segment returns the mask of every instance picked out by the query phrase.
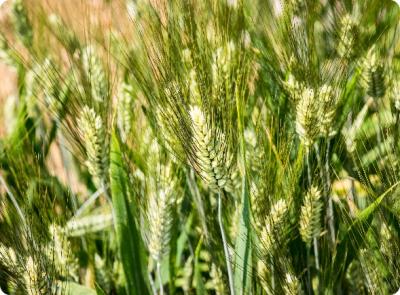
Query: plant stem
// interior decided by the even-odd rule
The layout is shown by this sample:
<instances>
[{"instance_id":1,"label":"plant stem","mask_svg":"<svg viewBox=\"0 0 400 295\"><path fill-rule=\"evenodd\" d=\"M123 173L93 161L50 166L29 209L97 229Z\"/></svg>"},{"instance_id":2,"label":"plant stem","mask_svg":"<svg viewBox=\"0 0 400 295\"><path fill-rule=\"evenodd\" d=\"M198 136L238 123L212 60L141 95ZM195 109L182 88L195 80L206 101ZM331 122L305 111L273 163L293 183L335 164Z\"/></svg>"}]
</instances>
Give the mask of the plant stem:
<instances>
[{"instance_id":1,"label":"plant stem","mask_svg":"<svg viewBox=\"0 0 400 295\"><path fill-rule=\"evenodd\" d=\"M315 260L316 269L319 270L319 261L318 246L318 242L315 236L313 239L313 246L314 250ZM310 160L309 162L310 149L308 149L306 153L307 174L308 178L309 185L311 188L312 182L311 173Z\"/></svg>"},{"instance_id":2,"label":"plant stem","mask_svg":"<svg viewBox=\"0 0 400 295\"><path fill-rule=\"evenodd\" d=\"M199 217L206 239L210 238L209 237L206 221L205 223L205 212L203 203L199 190L195 181L195 177L193 168L190 171L186 173L186 177L189 189L193 197L196 204L196 208L198 212Z\"/></svg>"},{"instance_id":3,"label":"plant stem","mask_svg":"<svg viewBox=\"0 0 400 295\"><path fill-rule=\"evenodd\" d=\"M153 295L157 295L157 292L154 281L150 272L149 271L148 275L150 286L153 293Z\"/></svg>"},{"instance_id":4,"label":"plant stem","mask_svg":"<svg viewBox=\"0 0 400 295\"><path fill-rule=\"evenodd\" d=\"M230 262L228 247L222 219L222 203L221 192L218 192L218 221L220 229L224 252L226 261L228 276L230 292L231 295L235 295L233 279L233 274Z\"/></svg>"},{"instance_id":5,"label":"plant stem","mask_svg":"<svg viewBox=\"0 0 400 295\"><path fill-rule=\"evenodd\" d=\"M163 295L164 293L162 281L161 272L161 265L159 261L158 260L156 266L157 270L157 274L159 282L160 293L158 294Z\"/></svg>"},{"instance_id":6,"label":"plant stem","mask_svg":"<svg viewBox=\"0 0 400 295\"><path fill-rule=\"evenodd\" d=\"M329 193L331 185L330 172L330 157L330 139L327 140L327 145L325 162L325 166L326 182L325 186L328 199L328 203L327 214L329 227L332 243L332 245L335 245L336 241L335 242L336 233L335 235L334 218L333 203L331 194Z\"/></svg>"}]
</instances>

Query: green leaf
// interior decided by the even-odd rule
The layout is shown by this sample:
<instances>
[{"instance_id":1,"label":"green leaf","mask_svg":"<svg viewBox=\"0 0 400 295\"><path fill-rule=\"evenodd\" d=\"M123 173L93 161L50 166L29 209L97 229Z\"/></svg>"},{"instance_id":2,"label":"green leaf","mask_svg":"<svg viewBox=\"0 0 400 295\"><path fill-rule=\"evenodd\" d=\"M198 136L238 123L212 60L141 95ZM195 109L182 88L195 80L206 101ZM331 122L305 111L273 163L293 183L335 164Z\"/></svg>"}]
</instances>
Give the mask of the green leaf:
<instances>
[{"instance_id":1,"label":"green leaf","mask_svg":"<svg viewBox=\"0 0 400 295\"><path fill-rule=\"evenodd\" d=\"M342 240L338 246L336 255L334 259L333 270L336 282L339 279L342 273L346 268L351 261L356 251L365 241L365 234L370 226L372 214L377 210L384 199L400 182L400 180L394 184L382 194L372 203L366 208L357 214L355 219L351 225L347 230Z\"/></svg>"},{"instance_id":2,"label":"green leaf","mask_svg":"<svg viewBox=\"0 0 400 295\"><path fill-rule=\"evenodd\" d=\"M358 222L359 223L363 222L373 213L374 213L381 203L386 196L400 183L400 181L399 181L394 184L380 196L371 204L366 208L362 211L358 213L356 217L356 221L353 223L351 227L356 226ZM350 227L349 231L351 229Z\"/></svg>"},{"instance_id":3,"label":"green leaf","mask_svg":"<svg viewBox=\"0 0 400 295\"><path fill-rule=\"evenodd\" d=\"M96 283L96 294L99 295L106 295L106 292L101 288L99 284Z\"/></svg>"},{"instance_id":4,"label":"green leaf","mask_svg":"<svg viewBox=\"0 0 400 295\"><path fill-rule=\"evenodd\" d=\"M127 177L123 163L120 146L117 136L113 134L111 143L110 168L110 175L112 199L114 212L116 234L120 255L125 276L127 293L135 295L135 294L142 295L149 294L149 289L147 284L145 254L143 248L143 243L130 207L134 204L128 202L128 196Z\"/></svg>"},{"instance_id":5,"label":"green leaf","mask_svg":"<svg viewBox=\"0 0 400 295\"><path fill-rule=\"evenodd\" d=\"M241 294L250 294L251 264L251 239L250 206L248 185L244 177L243 181L242 202L243 205L242 212L239 222L239 227L237 239L235 245L235 256L234 279L234 286L236 295Z\"/></svg>"}]
</instances>

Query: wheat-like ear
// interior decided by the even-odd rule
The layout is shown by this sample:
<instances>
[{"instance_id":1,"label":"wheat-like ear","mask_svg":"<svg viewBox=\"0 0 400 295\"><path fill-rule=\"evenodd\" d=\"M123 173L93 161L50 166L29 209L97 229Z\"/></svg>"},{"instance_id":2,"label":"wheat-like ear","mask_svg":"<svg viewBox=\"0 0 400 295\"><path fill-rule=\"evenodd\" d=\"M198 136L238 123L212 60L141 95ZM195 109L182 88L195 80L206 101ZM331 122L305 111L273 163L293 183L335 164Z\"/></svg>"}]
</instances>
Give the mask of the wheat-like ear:
<instances>
[{"instance_id":1,"label":"wheat-like ear","mask_svg":"<svg viewBox=\"0 0 400 295\"><path fill-rule=\"evenodd\" d=\"M380 255L375 253L373 249L369 248L364 248L359 250L359 258L362 269L366 280L368 291L372 294L388 294L387 286L384 282L384 276L379 269L379 265L383 261L379 261Z\"/></svg>"},{"instance_id":2,"label":"wheat-like ear","mask_svg":"<svg viewBox=\"0 0 400 295\"><path fill-rule=\"evenodd\" d=\"M41 276L43 276L44 275L41 270L32 257L33 256L29 256L26 260L25 273L24 272L25 287L28 295L35 295L40 294L41 286L40 287L41 280Z\"/></svg>"},{"instance_id":3,"label":"wheat-like ear","mask_svg":"<svg viewBox=\"0 0 400 295\"><path fill-rule=\"evenodd\" d=\"M294 275L289 272L285 274L285 280L283 288L285 294L297 294L301 293L301 289L299 279Z\"/></svg>"},{"instance_id":4,"label":"wheat-like ear","mask_svg":"<svg viewBox=\"0 0 400 295\"><path fill-rule=\"evenodd\" d=\"M367 94L374 98L380 98L384 96L386 92L386 88L385 73L384 67L376 51L375 45L368 52L366 58L365 56L363 67L364 85L367 89Z\"/></svg>"},{"instance_id":5,"label":"wheat-like ear","mask_svg":"<svg viewBox=\"0 0 400 295\"><path fill-rule=\"evenodd\" d=\"M12 66L16 66L17 62L16 64L17 59L16 58L15 53L12 48L11 49L8 41L2 32L0 32L0 61L1 61L8 65Z\"/></svg>"},{"instance_id":6,"label":"wheat-like ear","mask_svg":"<svg viewBox=\"0 0 400 295\"><path fill-rule=\"evenodd\" d=\"M103 102L108 95L109 88L108 81L104 67L101 60L98 56L97 48L92 45L85 48L82 53L82 62L87 78L88 82L90 83L91 95L94 100L98 102Z\"/></svg>"},{"instance_id":7,"label":"wheat-like ear","mask_svg":"<svg viewBox=\"0 0 400 295\"><path fill-rule=\"evenodd\" d=\"M332 86L325 84L319 88L319 93L318 93L320 100L321 105L320 116L321 116L320 123L320 127L319 127L321 135L329 135L335 132L332 126L335 117L337 105L337 97L334 92Z\"/></svg>"},{"instance_id":8,"label":"wheat-like ear","mask_svg":"<svg viewBox=\"0 0 400 295\"><path fill-rule=\"evenodd\" d=\"M96 281L104 290L109 292L111 286L112 278L112 273L107 269L106 265L106 261L101 256L96 253L94 258L95 270Z\"/></svg>"},{"instance_id":9,"label":"wheat-like ear","mask_svg":"<svg viewBox=\"0 0 400 295\"><path fill-rule=\"evenodd\" d=\"M19 38L24 45L29 49L31 49L33 44L33 32L31 23L28 17L28 13L23 0L14 0L12 8L12 17L15 30L17 33Z\"/></svg>"},{"instance_id":10,"label":"wheat-like ear","mask_svg":"<svg viewBox=\"0 0 400 295\"><path fill-rule=\"evenodd\" d=\"M118 127L121 133L121 137L124 142L126 142L127 138L131 132L133 120L133 105L134 101L132 96L133 94L133 87L129 83L123 82L120 87L119 92L118 98L117 113L117 121Z\"/></svg>"},{"instance_id":11,"label":"wheat-like ear","mask_svg":"<svg viewBox=\"0 0 400 295\"><path fill-rule=\"evenodd\" d=\"M269 279L272 275L271 270L271 265L269 264L271 257L274 257L275 250L279 248L281 245L283 238L282 234L283 234L282 230L286 214L287 214L288 208L287 204L284 199L279 200L271 207L270 212L266 219L265 224L261 231L260 238L260 247L259 251L261 256L257 263L257 274L260 278L261 284L266 292L272 292L271 287L269 283Z\"/></svg>"},{"instance_id":12,"label":"wheat-like ear","mask_svg":"<svg viewBox=\"0 0 400 295\"><path fill-rule=\"evenodd\" d=\"M318 100L317 94L315 90L311 88L306 88L302 89L299 101L297 105L296 112L296 130L303 144L308 147L312 145L315 139L320 133L319 127L321 110L321 106Z\"/></svg>"},{"instance_id":13,"label":"wheat-like ear","mask_svg":"<svg viewBox=\"0 0 400 295\"><path fill-rule=\"evenodd\" d=\"M281 199L275 203L272 207L265 223L265 225L262 230L260 239L262 243L263 253L271 253L274 248L279 246L282 242L278 239L283 236L281 231L283 223L288 210L288 206L286 200Z\"/></svg>"},{"instance_id":14,"label":"wheat-like ear","mask_svg":"<svg viewBox=\"0 0 400 295\"><path fill-rule=\"evenodd\" d=\"M90 233L100 232L112 226L113 222L113 217L111 213L101 214L91 215L80 218L74 218L68 221L64 229L65 233L68 237L76 237L83 236Z\"/></svg>"},{"instance_id":15,"label":"wheat-like ear","mask_svg":"<svg viewBox=\"0 0 400 295\"><path fill-rule=\"evenodd\" d=\"M216 295L220 295L227 294L227 290L226 286L224 282L223 275L221 269L213 263L211 265L210 275L210 279L207 283L206 285L207 289L211 289L214 290Z\"/></svg>"},{"instance_id":16,"label":"wheat-like ear","mask_svg":"<svg viewBox=\"0 0 400 295\"><path fill-rule=\"evenodd\" d=\"M106 137L106 133L102 118L97 114L94 109L87 106L84 106L81 111L79 118L77 120L78 126L83 143L85 147L87 159L86 162L89 172L93 177L95 181L99 185L104 185L105 178L107 180L108 162L108 145L105 141Z\"/></svg>"},{"instance_id":17,"label":"wheat-like ear","mask_svg":"<svg viewBox=\"0 0 400 295\"><path fill-rule=\"evenodd\" d=\"M150 188L149 201L147 212L149 227L148 246L151 257L159 264L169 248L170 234L173 219L173 209L175 208L177 201L177 194L175 190L175 179L173 178L172 171L170 166L161 165L159 168L162 174L158 180L160 183L159 188Z\"/></svg>"},{"instance_id":18,"label":"wheat-like ear","mask_svg":"<svg viewBox=\"0 0 400 295\"><path fill-rule=\"evenodd\" d=\"M359 31L358 33L358 25L353 17L349 14L345 14L340 20L339 37L339 43L337 48L337 52L340 57L349 59L354 56L356 43L358 40Z\"/></svg>"},{"instance_id":19,"label":"wheat-like ear","mask_svg":"<svg viewBox=\"0 0 400 295\"><path fill-rule=\"evenodd\" d=\"M150 198L149 209L148 207L149 213L150 231L149 242L149 251L151 256L155 261L160 262L165 254L168 250L169 246L170 233L172 222L171 207L174 205L175 199L172 191L168 190L160 190L159 192L151 194Z\"/></svg>"},{"instance_id":20,"label":"wheat-like ear","mask_svg":"<svg viewBox=\"0 0 400 295\"><path fill-rule=\"evenodd\" d=\"M318 237L321 227L320 221L320 217L322 209L321 194L317 188L313 186L308 192L305 197L303 206L301 208L301 213L299 223L300 228L299 229L302 240L309 246L314 238Z\"/></svg>"},{"instance_id":21,"label":"wheat-like ear","mask_svg":"<svg viewBox=\"0 0 400 295\"><path fill-rule=\"evenodd\" d=\"M77 282L79 278L79 266L78 261L74 255L72 251L71 244L64 233L64 231L58 225L52 224L49 229L51 240L46 253L50 260L54 260L56 271L59 275L68 277L72 279Z\"/></svg>"},{"instance_id":22,"label":"wheat-like ear","mask_svg":"<svg viewBox=\"0 0 400 295\"><path fill-rule=\"evenodd\" d=\"M195 148L195 157L194 161L197 169L196 169L211 189L216 190L223 189L231 185L231 181L229 171L232 159L229 159L225 162L227 150L224 134L221 133L210 128L205 115L199 106L191 106L190 114L193 124L192 128L193 134L193 139Z\"/></svg>"}]
</instances>

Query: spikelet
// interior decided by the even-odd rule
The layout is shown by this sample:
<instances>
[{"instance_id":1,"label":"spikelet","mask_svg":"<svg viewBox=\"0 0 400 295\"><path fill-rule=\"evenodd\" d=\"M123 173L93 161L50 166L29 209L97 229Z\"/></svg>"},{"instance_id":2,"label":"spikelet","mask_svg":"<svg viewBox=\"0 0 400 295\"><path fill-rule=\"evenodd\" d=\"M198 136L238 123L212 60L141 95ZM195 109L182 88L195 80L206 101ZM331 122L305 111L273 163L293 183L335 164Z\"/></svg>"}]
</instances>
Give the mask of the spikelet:
<instances>
[{"instance_id":1,"label":"spikelet","mask_svg":"<svg viewBox=\"0 0 400 295\"><path fill-rule=\"evenodd\" d=\"M190 111L190 116L193 123L192 127L194 146L196 147L195 154L196 169L211 189L216 190L223 189L230 185L230 177L229 170L232 157L225 163L226 153L226 147L225 136L220 132L214 133L208 124L204 112L197 106L191 106Z\"/></svg>"},{"instance_id":2,"label":"spikelet","mask_svg":"<svg viewBox=\"0 0 400 295\"><path fill-rule=\"evenodd\" d=\"M339 43L337 48L337 52L340 57L345 58L351 58L354 54L354 47L357 41L359 32L358 31L358 26L356 22L352 16L346 13L342 18L340 22Z\"/></svg>"},{"instance_id":3,"label":"spikelet","mask_svg":"<svg viewBox=\"0 0 400 295\"><path fill-rule=\"evenodd\" d=\"M255 181L251 181L250 186L250 198L251 202L252 216L253 216L256 229L257 229L261 230L263 226L263 222L264 218L263 214L262 206L259 205L259 199L263 197L262 193L259 188L256 182Z\"/></svg>"},{"instance_id":4,"label":"spikelet","mask_svg":"<svg viewBox=\"0 0 400 295\"><path fill-rule=\"evenodd\" d=\"M77 121L82 140L85 146L87 159L86 162L89 172L93 177L97 185L101 185L101 182L105 181L108 169L108 144L104 142L106 141L106 132L103 123L102 118L96 114L95 110L87 106L84 106Z\"/></svg>"},{"instance_id":5,"label":"spikelet","mask_svg":"<svg viewBox=\"0 0 400 295\"><path fill-rule=\"evenodd\" d=\"M34 295L41 294L40 286L41 278L43 275L41 271L33 259L32 256L29 256L26 261L25 271L24 276L25 287L27 292L27 295Z\"/></svg>"},{"instance_id":6,"label":"spikelet","mask_svg":"<svg viewBox=\"0 0 400 295\"><path fill-rule=\"evenodd\" d=\"M392 234L389 226L384 222L383 222L381 226L380 233L380 249L381 253L382 253L388 257L390 257L392 252L395 247L393 247L394 242L393 244Z\"/></svg>"},{"instance_id":7,"label":"spikelet","mask_svg":"<svg viewBox=\"0 0 400 295\"><path fill-rule=\"evenodd\" d=\"M87 46L82 53L82 61L91 89L91 95L94 100L99 102L103 102L108 95L108 82L105 70L101 60L97 54L97 49L93 46Z\"/></svg>"},{"instance_id":8,"label":"spikelet","mask_svg":"<svg viewBox=\"0 0 400 295\"><path fill-rule=\"evenodd\" d=\"M359 254L360 263L366 279L367 285L368 290L370 294L388 294L388 290L384 281L384 275L380 270L379 265L380 261L379 260L379 256L370 249L360 249Z\"/></svg>"},{"instance_id":9,"label":"spikelet","mask_svg":"<svg viewBox=\"0 0 400 295\"><path fill-rule=\"evenodd\" d=\"M184 63L188 66L192 63L193 59L192 58L192 53L190 49L188 48L186 48L182 50L182 58Z\"/></svg>"},{"instance_id":10,"label":"spikelet","mask_svg":"<svg viewBox=\"0 0 400 295\"><path fill-rule=\"evenodd\" d=\"M219 47L213 55L212 72L213 81L214 87L219 87L221 83L228 79L231 72L232 66L233 61L236 49L235 43L232 40L222 47Z\"/></svg>"},{"instance_id":11,"label":"spikelet","mask_svg":"<svg viewBox=\"0 0 400 295\"><path fill-rule=\"evenodd\" d=\"M394 105L397 111L400 111L400 88L398 83L394 83L396 84L392 87L392 98L394 102Z\"/></svg>"},{"instance_id":12,"label":"spikelet","mask_svg":"<svg viewBox=\"0 0 400 295\"><path fill-rule=\"evenodd\" d=\"M320 133L323 135L331 135L335 133L332 127L336 111L336 97L334 94L333 88L329 85L324 84L319 90L319 98L322 106L321 109L322 110L320 126Z\"/></svg>"},{"instance_id":13,"label":"spikelet","mask_svg":"<svg viewBox=\"0 0 400 295\"><path fill-rule=\"evenodd\" d=\"M70 28L66 26L66 25L58 15L54 14L49 14L48 19L49 26L53 32L53 33L57 34L57 36L68 50L71 54L74 54L76 50L80 47L80 43L75 34Z\"/></svg>"},{"instance_id":14,"label":"spikelet","mask_svg":"<svg viewBox=\"0 0 400 295\"><path fill-rule=\"evenodd\" d=\"M0 34L0 61L5 63L6 64L11 66L15 66L16 64L15 58L13 54L13 52L9 45L8 41L1 31Z\"/></svg>"},{"instance_id":15,"label":"spikelet","mask_svg":"<svg viewBox=\"0 0 400 295\"><path fill-rule=\"evenodd\" d=\"M5 265L11 267L15 267L17 263L17 257L15 251L10 247L8 247L1 243L0 246L0 256L2 263L3 263L7 264Z\"/></svg>"},{"instance_id":16,"label":"spikelet","mask_svg":"<svg viewBox=\"0 0 400 295\"><path fill-rule=\"evenodd\" d=\"M211 265L210 275L210 279L206 284L206 288L212 290L214 290L216 295L223 295L227 293L227 289L224 283L223 275L221 269L218 267L213 263Z\"/></svg>"},{"instance_id":17,"label":"spikelet","mask_svg":"<svg viewBox=\"0 0 400 295\"><path fill-rule=\"evenodd\" d=\"M261 285L264 290L266 293L267 294L274 294L270 287L270 283L269 285L268 280L270 278L271 274L269 267L267 264L267 261L264 259L258 259L257 264L257 274L260 280Z\"/></svg>"},{"instance_id":18,"label":"spikelet","mask_svg":"<svg viewBox=\"0 0 400 295\"><path fill-rule=\"evenodd\" d=\"M32 26L28 17L28 14L23 0L14 0L13 3L12 10L13 22L15 30L17 33L20 40L24 45L26 47L30 49L33 43L33 33Z\"/></svg>"},{"instance_id":19,"label":"spikelet","mask_svg":"<svg viewBox=\"0 0 400 295\"><path fill-rule=\"evenodd\" d=\"M71 245L64 233L64 232L58 225L52 224L49 229L50 234L52 239L52 243L47 247L50 248L46 252L50 260L54 259L54 263L57 271L60 275L68 277L74 280L74 281L78 281L79 277L79 267L78 260L74 256L72 252Z\"/></svg>"},{"instance_id":20,"label":"spikelet","mask_svg":"<svg viewBox=\"0 0 400 295\"><path fill-rule=\"evenodd\" d=\"M262 230L260 240L262 244L262 249L265 254L271 253L273 249L280 246L279 238L282 237L282 227L288 208L286 201L281 199L275 203L272 207L264 227Z\"/></svg>"},{"instance_id":21,"label":"spikelet","mask_svg":"<svg viewBox=\"0 0 400 295\"><path fill-rule=\"evenodd\" d=\"M151 257L156 261L160 262L165 254L168 252L169 246L170 234L172 223L172 216L171 211L176 201L175 195L172 187L166 187L156 192L152 192L149 197L150 198L148 210L149 222L149 229L148 246Z\"/></svg>"},{"instance_id":22,"label":"spikelet","mask_svg":"<svg viewBox=\"0 0 400 295\"><path fill-rule=\"evenodd\" d=\"M155 139L150 147L151 158L150 161L151 176L148 181L149 185L147 214L149 229L147 239L149 252L154 261L160 262L169 249L170 234L173 221L173 210L177 207L179 193L177 189L175 172L172 168L172 164L168 161L166 164L162 163L160 155L160 147Z\"/></svg>"},{"instance_id":23,"label":"spikelet","mask_svg":"<svg viewBox=\"0 0 400 295\"><path fill-rule=\"evenodd\" d=\"M286 90L292 100L297 103L299 100L300 102L301 97L304 87L304 85L298 81L296 79L293 74L289 74L287 81L284 81L283 84L284 89Z\"/></svg>"},{"instance_id":24,"label":"spikelet","mask_svg":"<svg viewBox=\"0 0 400 295\"><path fill-rule=\"evenodd\" d=\"M367 56L364 60L363 70L363 74L365 82L364 81L364 86L367 90L368 95L374 98L380 98L384 96L386 91L384 66L383 66L377 55L374 45L368 52Z\"/></svg>"},{"instance_id":25,"label":"spikelet","mask_svg":"<svg viewBox=\"0 0 400 295\"><path fill-rule=\"evenodd\" d=\"M95 266L95 270L96 282L101 286L103 290L109 293L110 292L111 284L111 279L110 274L106 267L106 263L105 260L96 253L95 252L94 262Z\"/></svg>"},{"instance_id":26,"label":"spikelet","mask_svg":"<svg viewBox=\"0 0 400 295\"><path fill-rule=\"evenodd\" d=\"M301 289L300 288L300 283L297 277L294 275L290 273L286 273L285 278L285 282L283 288L285 294L299 294Z\"/></svg>"},{"instance_id":27,"label":"spikelet","mask_svg":"<svg viewBox=\"0 0 400 295\"><path fill-rule=\"evenodd\" d=\"M126 142L127 138L130 133L132 128L133 112L133 98L132 96L133 88L131 85L124 82L121 86L119 92L117 110L117 122L121 135L123 141Z\"/></svg>"},{"instance_id":28,"label":"spikelet","mask_svg":"<svg viewBox=\"0 0 400 295\"><path fill-rule=\"evenodd\" d=\"M201 103L201 96L199 86L197 80L197 74L195 70L196 69L191 69L191 70L189 73L189 86L190 98L192 103L197 105Z\"/></svg>"},{"instance_id":29,"label":"spikelet","mask_svg":"<svg viewBox=\"0 0 400 295\"><path fill-rule=\"evenodd\" d=\"M346 274L346 280L348 281L349 287L351 294L366 294L367 292L366 287L364 283L364 274L361 265L359 261L355 259L355 260L352 261L347 269Z\"/></svg>"},{"instance_id":30,"label":"spikelet","mask_svg":"<svg viewBox=\"0 0 400 295\"><path fill-rule=\"evenodd\" d=\"M263 288L267 294L272 294L274 293L271 289L269 284L267 283L271 275L270 271L269 260L268 260L273 254L274 250L281 246L282 236L282 230L284 221L288 208L286 201L280 198L271 208L264 227L263 225L260 236L260 255L263 257L257 260L257 274L260 279L261 284Z\"/></svg>"},{"instance_id":31,"label":"spikelet","mask_svg":"<svg viewBox=\"0 0 400 295\"><path fill-rule=\"evenodd\" d=\"M317 188L313 186L306 195L305 197L303 206L301 208L301 212L299 224L299 229L302 240L309 246L311 245L312 239L317 237L319 235L321 227L320 220L321 210L322 212L321 193Z\"/></svg>"},{"instance_id":32,"label":"spikelet","mask_svg":"<svg viewBox=\"0 0 400 295\"><path fill-rule=\"evenodd\" d=\"M292 12L294 14L298 14L305 9L306 5L306 1L304 0L281 0L285 7L285 10Z\"/></svg>"},{"instance_id":33,"label":"spikelet","mask_svg":"<svg viewBox=\"0 0 400 295\"><path fill-rule=\"evenodd\" d=\"M303 144L308 147L312 145L314 141L320 132L319 128L321 109L321 105L317 96L313 88L304 88L301 94L301 96L296 109L296 130Z\"/></svg>"},{"instance_id":34,"label":"spikelet","mask_svg":"<svg viewBox=\"0 0 400 295\"><path fill-rule=\"evenodd\" d=\"M188 294L191 289L192 285L193 265L193 256L189 256L184 265L183 268L179 268L177 271L175 282L176 287L183 288L181 289Z\"/></svg>"},{"instance_id":35,"label":"spikelet","mask_svg":"<svg viewBox=\"0 0 400 295\"><path fill-rule=\"evenodd\" d=\"M113 217L111 213L107 214L101 214L86 216L78 219L74 218L72 220L68 221L65 227L65 233L70 237L76 237L105 230L106 229L112 226L113 222Z\"/></svg>"}]
</instances>

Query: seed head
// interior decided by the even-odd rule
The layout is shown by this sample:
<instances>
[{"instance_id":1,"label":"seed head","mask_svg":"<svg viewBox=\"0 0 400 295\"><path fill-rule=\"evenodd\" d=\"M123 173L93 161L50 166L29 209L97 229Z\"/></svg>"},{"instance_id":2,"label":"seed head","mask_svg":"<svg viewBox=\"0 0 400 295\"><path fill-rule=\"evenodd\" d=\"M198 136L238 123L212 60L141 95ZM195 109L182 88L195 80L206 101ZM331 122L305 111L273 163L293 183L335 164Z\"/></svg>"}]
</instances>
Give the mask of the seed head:
<instances>
[{"instance_id":1,"label":"seed head","mask_svg":"<svg viewBox=\"0 0 400 295\"><path fill-rule=\"evenodd\" d=\"M49 259L54 259L54 263L57 271L60 275L69 277L75 281L78 281L79 277L78 275L79 271L79 267L78 260L74 256L72 252L71 245L63 231L58 225L52 224L49 229L52 241L47 252Z\"/></svg>"},{"instance_id":2,"label":"seed head","mask_svg":"<svg viewBox=\"0 0 400 295\"><path fill-rule=\"evenodd\" d=\"M84 106L77 121L79 126L80 134L85 147L87 159L86 162L89 172L93 177L95 181L98 185L106 179L108 168L108 144L106 143L106 132L104 127L102 118L96 114L95 110L87 106Z\"/></svg>"},{"instance_id":3,"label":"seed head","mask_svg":"<svg viewBox=\"0 0 400 295\"><path fill-rule=\"evenodd\" d=\"M300 283L297 277L294 275L288 272L285 276L285 284L283 287L285 294L299 294L300 288Z\"/></svg>"},{"instance_id":4,"label":"seed head","mask_svg":"<svg viewBox=\"0 0 400 295\"><path fill-rule=\"evenodd\" d=\"M190 115L192 122L193 141L195 148L195 157L194 162L196 167L195 168L203 179L204 179L211 189L217 190L222 189L230 185L230 177L229 173L232 157L227 157L227 151L225 137L221 132L216 132L210 127L202 110L197 106L191 106L190 111Z\"/></svg>"},{"instance_id":5,"label":"seed head","mask_svg":"<svg viewBox=\"0 0 400 295\"><path fill-rule=\"evenodd\" d=\"M311 241L319 235L321 227L320 222L320 217L322 209L321 197L321 193L317 188L313 186L310 190L305 197L303 206L301 208L300 223L299 221L300 229L300 234L303 241L309 246L311 245Z\"/></svg>"},{"instance_id":6,"label":"seed head","mask_svg":"<svg viewBox=\"0 0 400 295\"><path fill-rule=\"evenodd\" d=\"M106 97L107 97L108 93L108 82L104 67L100 59L97 54L97 50L92 46L87 46L83 52L82 61L83 59L83 66L85 70L91 89L91 94L93 99L99 102L103 102Z\"/></svg>"},{"instance_id":7,"label":"seed head","mask_svg":"<svg viewBox=\"0 0 400 295\"><path fill-rule=\"evenodd\" d=\"M281 232L284 219L286 215L288 208L287 204L285 200L281 199L274 204L271 209L266 221L265 226L262 230L261 235L261 239L263 246L263 252L270 253L275 247L279 246L279 238L283 234Z\"/></svg>"},{"instance_id":8,"label":"seed head","mask_svg":"<svg viewBox=\"0 0 400 295\"><path fill-rule=\"evenodd\" d=\"M12 10L13 22L15 30L17 33L20 40L26 48L31 48L33 44L33 33L32 26L28 17L28 13L24 4L23 0L14 0L13 3Z\"/></svg>"},{"instance_id":9,"label":"seed head","mask_svg":"<svg viewBox=\"0 0 400 295\"><path fill-rule=\"evenodd\" d=\"M339 56L343 58L349 58L354 55L354 51L355 43L358 37L358 30L357 23L351 15L347 14L343 16L340 22L339 43L337 49Z\"/></svg>"},{"instance_id":10,"label":"seed head","mask_svg":"<svg viewBox=\"0 0 400 295\"><path fill-rule=\"evenodd\" d=\"M132 127L133 113L133 98L132 96L133 88L130 84L122 83L119 93L118 102L117 121L119 129L121 133L122 141L126 141L128 136L130 133Z\"/></svg>"},{"instance_id":11,"label":"seed head","mask_svg":"<svg viewBox=\"0 0 400 295\"><path fill-rule=\"evenodd\" d=\"M384 96L386 91L384 67L383 66L377 55L374 45L369 51L364 61L364 69L363 74L365 82L366 80L366 85L364 85L367 89L367 94L374 98L380 98Z\"/></svg>"},{"instance_id":12,"label":"seed head","mask_svg":"<svg viewBox=\"0 0 400 295\"><path fill-rule=\"evenodd\" d=\"M211 265L210 276L210 280L207 284L207 288L215 290L215 294L217 295L221 295L226 294L226 287L224 283L224 280L222 272L220 268L218 267L213 263Z\"/></svg>"},{"instance_id":13,"label":"seed head","mask_svg":"<svg viewBox=\"0 0 400 295\"><path fill-rule=\"evenodd\" d=\"M301 94L301 96L296 109L296 130L300 138L304 145L308 147L312 145L314 141L319 134L320 131L319 128L321 110L321 106L317 96L313 88L304 88Z\"/></svg>"},{"instance_id":14,"label":"seed head","mask_svg":"<svg viewBox=\"0 0 400 295\"><path fill-rule=\"evenodd\" d=\"M148 246L151 257L156 261L160 262L169 249L170 234L172 223L172 213L171 211L176 202L175 195L171 187L166 187L156 192L152 192L150 195L150 200L148 210L150 233L148 241Z\"/></svg>"}]
</instances>

